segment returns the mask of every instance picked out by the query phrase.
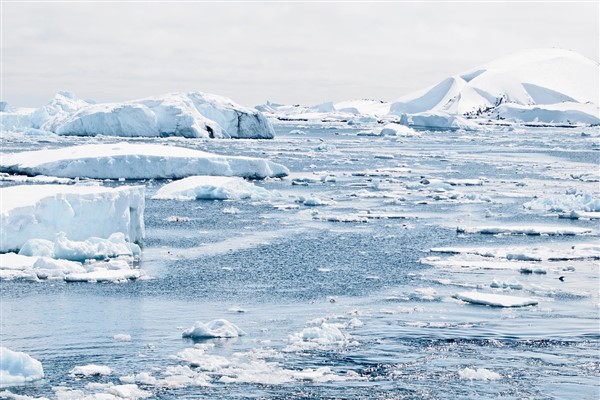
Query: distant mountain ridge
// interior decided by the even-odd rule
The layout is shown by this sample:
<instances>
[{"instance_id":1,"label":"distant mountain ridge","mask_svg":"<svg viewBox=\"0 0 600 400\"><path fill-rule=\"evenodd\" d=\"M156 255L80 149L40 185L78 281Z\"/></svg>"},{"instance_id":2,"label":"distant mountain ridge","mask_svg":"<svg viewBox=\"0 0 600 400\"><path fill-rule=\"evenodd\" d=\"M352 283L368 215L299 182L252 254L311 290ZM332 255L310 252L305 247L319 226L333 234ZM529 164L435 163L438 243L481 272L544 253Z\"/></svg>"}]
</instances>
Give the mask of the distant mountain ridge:
<instances>
[{"instance_id":1,"label":"distant mountain ridge","mask_svg":"<svg viewBox=\"0 0 600 400\"><path fill-rule=\"evenodd\" d=\"M598 108L599 99L599 83L600 67L598 63L574 51L553 48L545 49L524 50L450 77L433 86L401 97L391 104L390 112L397 115L427 112L444 112L469 117L499 115L494 113L495 109L504 104L519 106L545 108L545 106L566 103L572 104L572 109L587 112Z\"/></svg>"}]
</instances>

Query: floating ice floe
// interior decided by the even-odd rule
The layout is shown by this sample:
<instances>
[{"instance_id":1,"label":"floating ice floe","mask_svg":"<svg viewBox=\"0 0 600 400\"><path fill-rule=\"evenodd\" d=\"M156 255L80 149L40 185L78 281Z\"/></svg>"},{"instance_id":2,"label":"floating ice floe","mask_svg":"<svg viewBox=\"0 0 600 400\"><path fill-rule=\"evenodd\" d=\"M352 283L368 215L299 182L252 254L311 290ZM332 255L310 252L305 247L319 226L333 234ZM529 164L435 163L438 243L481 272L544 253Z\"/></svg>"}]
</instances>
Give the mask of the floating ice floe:
<instances>
[{"instance_id":1,"label":"floating ice floe","mask_svg":"<svg viewBox=\"0 0 600 400\"><path fill-rule=\"evenodd\" d=\"M18 112L3 113L2 127L6 130L18 130L33 129L65 135L92 136L98 135L159 137L164 136L181 136L191 138L274 138L274 130L266 118L258 111L243 107L224 97L203 92L174 93L120 103L94 104L77 98L74 94L67 92L59 92L47 105L36 110L25 110Z\"/></svg>"},{"instance_id":2,"label":"floating ice floe","mask_svg":"<svg viewBox=\"0 0 600 400\"><path fill-rule=\"evenodd\" d=\"M505 235L531 235L536 236L540 235L561 236L572 236L590 234L592 233L592 229L576 227L548 226L490 226L488 227L461 227L457 228L457 232L461 233L480 234Z\"/></svg>"},{"instance_id":3,"label":"floating ice floe","mask_svg":"<svg viewBox=\"0 0 600 400\"><path fill-rule=\"evenodd\" d=\"M421 134L408 126L395 123L386 124L381 130L380 133L381 136L399 136L403 137L418 136Z\"/></svg>"},{"instance_id":4,"label":"floating ice floe","mask_svg":"<svg viewBox=\"0 0 600 400\"><path fill-rule=\"evenodd\" d=\"M467 380L498 380L503 377L499 374L488 369L482 368L473 369L468 367L463 369L458 372L460 379Z\"/></svg>"},{"instance_id":5,"label":"floating ice floe","mask_svg":"<svg viewBox=\"0 0 600 400\"><path fill-rule=\"evenodd\" d=\"M258 200L269 200L276 196L276 193L268 190L246 181L242 178L236 177L196 176L192 176L168 184L160 188L152 199L171 199L183 201L196 200L239 200L243 199Z\"/></svg>"},{"instance_id":6,"label":"floating ice floe","mask_svg":"<svg viewBox=\"0 0 600 400\"><path fill-rule=\"evenodd\" d=\"M82 177L101 179L175 179L198 175L237 176L248 178L261 179L269 177L282 177L289 174L289 170L282 165L261 158L226 156L180 147L149 144L138 144L122 142L115 144L100 144L84 145L51 150L31 151L3 155L0 165L1 171L34 175L39 174L73 178Z\"/></svg>"},{"instance_id":7,"label":"floating ice floe","mask_svg":"<svg viewBox=\"0 0 600 400\"><path fill-rule=\"evenodd\" d=\"M7 386L20 385L38 380L44 378L44 371L41 363L24 352L16 352L2 346L0 349L0 386Z\"/></svg>"},{"instance_id":8,"label":"floating ice floe","mask_svg":"<svg viewBox=\"0 0 600 400\"><path fill-rule=\"evenodd\" d=\"M77 366L70 370L70 375L74 377L79 377L86 378L98 376L104 376L112 374L112 370L110 367L106 366L90 364L89 365Z\"/></svg>"},{"instance_id":9,"label":"floating ice floe","mask_svg":"<svg viewBox=\"0 0 600 400\"><path fill-rule=\"evenodd\" d=\"M132 257L137 257L142 253L139 245L127 241L124 234L120 232L114 233L106 239L95 237L90 238L84 241L75 241L69 240L64 232L59 232L53 241L42 239L30 239L24 243L19 252L19 255L46 257L76 261L84 261L90 259L98 259L113 258L121 256Z\"/></svg>"},{"instance_id":10,"label":"floating ice floe","mask_svg":"<svg viewBox=\"0 0 600 400\"><path fill-rule=\"evenodd\" d=\"M137 384L126 384L116 385L112 383L101 384L90 384L86 385L87 393L79 389L74 389L64 386L57 386L53 387L57 399L64 400L124 400L122 399L135 400L148 398L153 396L151 392L141 389Z\"/></svg>"},{"instance_id":11,"label":"floating ice floe","mask_svg":"<svg viewBox=\"0 0 600 400\"><path fill-rule=\"evenodd\" d=\"M229 321L222 319L217 319L207 323L197 322L192 327L187 329L182 333L182 337L187 338L198 339L221 338L232 338L245 335L244 331Z\"/></svg>"},{"instance_id":12,"label":"floating ice floe","mask_svg":"<svg viewBox=\"0 0 600 400\"><path fill-rule=\"evenodd\" d=\"M600 198L595 198L591 193L578 193L574 194L568 194L536 198L523 204L524 209L539 211L545 211L563 213L577 212L582 214L600 212Z\"/></svg>"},{"instance_id":13,"label":"floating ice floe","mask_svg":"<svg viewBox=\"0 0 600 400\"><path fill-rule=\"evenodd\" d=\"M323 322L323 323L318 326L307 327L300 332L290 335L289 338L290 345L288 346L288 350L300 350L336 346L345 346L353 343L348 335L342 332L337 324Z\"/></svg>"},{"instance_id":14,"label":"floating ice floe","mask_svg":"<svg viewBox=\"0 0 600 400\"><path fill-rule=\"evenodd\" d=\"M140 186L111 188L95 186L29 185L0 188L2 200L1 211L0 252L20 250L29 239L43 239L51 241L57 241L53 247L61 252L68 252L70 247L93 246L93 243L77 244L67 241L67 237L73 241L85 241L92 237L107 238L118 231L128 242L141 242L144 236L144 188ZM64 236L56 237L58 232L64 232ZM99 249L103 245L97 242Z\"/></svg>"},{"instance_id":15,"label":"floating ice floe","mask_svg":"<svg viewBox=\"0 0 600 400\"><path fill-rule=\"evenodd\" d=\"M461 292L452 296L455 298L472 304L492 306L493 307L522 307L526 306L537 305L538 301L531 298L511 296L476 292Z\"/></svg>"}]
</instances>

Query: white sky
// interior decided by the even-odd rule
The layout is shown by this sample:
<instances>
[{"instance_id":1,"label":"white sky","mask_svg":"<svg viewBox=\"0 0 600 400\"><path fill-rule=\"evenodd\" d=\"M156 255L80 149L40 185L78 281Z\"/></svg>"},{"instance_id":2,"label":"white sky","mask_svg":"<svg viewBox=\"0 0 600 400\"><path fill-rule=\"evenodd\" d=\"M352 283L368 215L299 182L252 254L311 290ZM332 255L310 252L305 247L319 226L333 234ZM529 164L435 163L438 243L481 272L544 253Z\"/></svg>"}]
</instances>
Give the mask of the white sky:
<instances>
[{"instance_id":1,"label":"white sky","mask_svg":"<svg viewBox=\"0 0 600 400\"><path fill-rule=\"evenodd\" d=\"M58 90L70 90L80 97L104 101L120 101L177 91L199 90L227 96L244 105L253 106L269 100L277 102L311 104L360 98L371 98L390 101L410 92L438 82L446 77L522 49L542 47L559 47L571 49L599 61L599 2L499 2L305 3L190 3L146 2L128 3L104 2L82 3L67 2L9 3L2 3L2 98L14 106L39 106L46 103Z\"/></svg>"}]
</instances>

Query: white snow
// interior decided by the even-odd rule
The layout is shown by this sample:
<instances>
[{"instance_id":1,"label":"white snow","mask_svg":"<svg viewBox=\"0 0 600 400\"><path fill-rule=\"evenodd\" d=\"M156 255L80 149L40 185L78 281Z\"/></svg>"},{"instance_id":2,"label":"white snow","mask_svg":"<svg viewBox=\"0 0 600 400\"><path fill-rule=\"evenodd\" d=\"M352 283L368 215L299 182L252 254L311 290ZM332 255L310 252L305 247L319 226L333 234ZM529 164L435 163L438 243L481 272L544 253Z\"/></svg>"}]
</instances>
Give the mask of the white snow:
<instances>
[{"instance_id":1,"label":"white snow","mask_svg":"<svg viewBox=\"0 0 600 400\"><path fill-rule=\"evenodd\" d=\"M96 376L104 376L112 374L112 369L109 367L100 365L88 364L90 365L77 366L70 370L70 374L75 377L82 377L86 378Z\"/></svg>"},{"instance_id":2,"label":"white snow","mask_svg":"<svg viewBox=\"0 0 600 400\"><path fill-rule=\"evenodd\" d=\"M502 378L500 374L485 368L480 368L474 369L466 367L458 372L460 378L464 380L498 380Z\"/></svg>"},{"instance_id":3,"label":"white snow","mask_svg":"<svg viewBox=\"0 0 600 400\"><path fill-rule=\"evenodd\" d=\"M218 320L213 320L207 323L203 323L198 320L192 327L187 329L182 333L182 337L187 338L199 339L214 338L232 338L245 335L245 332L229 321L222 319L216 319Z\"/></svg>"},{"instance_id":4,"label":"white snow","mask_svg":"<svg viewBox=\"0 0 600 400\"><path fill-rule=\"evenodd\" d=\"M24 352L17 352L2 346L0 349L0 386L5 386L18 385L38 380L44 378L44 371L41 363Z\"/></svg>"},{"instance_id":5,"label":"white snow","mask_svg":"<svg viewBox=\"0 0 600 400\"><path fill-rule=\"evenodd\" d=\"M152 179L180 178L196 175L240 176L242 177L261 179L268 177L285 177L290 171L282 165L261 158L224 156L180 147L149 144L138 144L122 142L117 144L99 144L85 145L49 150L33 151L9 154L4 154L0 163L0 169L4 172L14 172L35 175L41 174L62 177L84 177L102 179Z\"/></svg>"},{"instance_id":6,"label":"white snow","mask_svg":"<svg viewBox=\"0 0 600 400\"><path fill-rule=\"evenodd\" d=\"M235 177L197 176L192 176L168 184L160 188L152 199L173 199L182 201L195 200L239 200L243 199L260 200L268 200L274 197L275 194L250 182L245 181L243 178Z\"/></svg>"},{"instance_id":7,"label":"white snow","mask_svg":"<svg viewBox=\"0 0 600 400\"><path fill-rule=\"evenodd\" d=\"M533 305L537 305L538 301L531 298L502 295L489 293L471 292L459 292L452 297L470 303L480 305L484 305L496 307L521 307Z\"/></svg>"},{"instance_id":8,"label":"white snow","mask_svg":"<svg viewBox=\"0 0 600 400\"><path fill-rule=\"evenodd\" d=\"M155 137L164 136L180 136L194 138L202 137L221 138L274 138L274 130L268 121L260 112L243 107L224 97L203 92L173 93L121 103L92 104L78 99L73 94L66 92L59 92L49 104L37 110L28 117L31 127L64 135L94 136L99 135L122 136L130 137L135 136ZM20 125L25 125L29 121L23 121ZM16 120L12 125L18 125Z\"/></svg>"},{"instance_id":9,"label":"white snow","mask_svg":"<svg viewBox=\"0 0 600 400\"><path fill-rule=\"evenodd\" d=\"M3 228L0 233L1 251L5 252L21 249L29 239L58 240L54 248L67 253L69 246L74 246L66 238L76 241L85 241L92 237L108 238L116 232L122 233L125 239L131 242L140 242L144 236L144 188L127 186L115 188L96 186L29 185L0 188L1 204L1 224ZM55 237L60 232L64 232L65 236Z\"/></svg>"},{"instance_id":10,"label":"white snow","mask_svg":"<svg viewBox=\"0 0 600 400\"><path fill-rule=\"evenodd\" d=\"M598 63L575 52L556 48L525 50L499 59L446 79L434 86L403 96L391 105L390 112L397 115L431 112L444 112L456 115L462 115L483 120L501 118L515 122L577 123L592 124L600 122L598 115L598 92L599 68Z\"/></svg>"}]
</instances>

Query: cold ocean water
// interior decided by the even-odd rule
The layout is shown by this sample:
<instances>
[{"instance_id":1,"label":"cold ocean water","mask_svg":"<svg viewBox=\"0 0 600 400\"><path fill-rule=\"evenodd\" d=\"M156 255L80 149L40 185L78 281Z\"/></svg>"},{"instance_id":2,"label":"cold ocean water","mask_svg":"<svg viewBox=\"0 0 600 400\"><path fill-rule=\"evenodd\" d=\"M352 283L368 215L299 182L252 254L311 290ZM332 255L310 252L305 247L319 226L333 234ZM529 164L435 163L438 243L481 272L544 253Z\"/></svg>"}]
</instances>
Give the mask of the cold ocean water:
<instances>
[{"instance_id":1,"label":"cold ocean water","mask_svg":"<svg viewBox=\"0 0 600 400\"><path fill-rule=\"evenodd\" d=\"M475 399L479 398L532 399L597 399L600 394L600 348L598 219L561 219L558 203L576 206L586 192L599 199L600 141L597 128L561 130L521 129L471 133L425 132L413 137L368 137L343 125L279 124L276 140L244 140L128 139L137 142L162 142L219 153L265 157L290 167L291 177L255 183L282 195L269 202L235 201L204 201L184 202L150 199L164 181L146 181L146 237L139 267L150 278L122 284L1 281L2 344L14 350L24 351L42 362L46 376L41 382L8 389L14 394L51 398L82 398L107 392L111 386L134 382L152 399L296 398L301 399ZM121 138L28 137L7 135L3 139L3 152L58 147L80 143L119 142ZM207 322L225 318L247 333L237 338L194 341L182 338L182 331L198 321ZM499 294L537 300L537 305L513 308L471 304L453 297L460 292ZM82 378L69 375L72 368L88 364L105 365L113 369L110 375ZM586 228L591 232L568 235L537 234L539 226L554 229ZM498 234L479 233L492 226ZM134 184L138 182L105 182L109 185ZM131 335L131 340L114 338L119 334Z\"/></svg>"}]
</instances>

